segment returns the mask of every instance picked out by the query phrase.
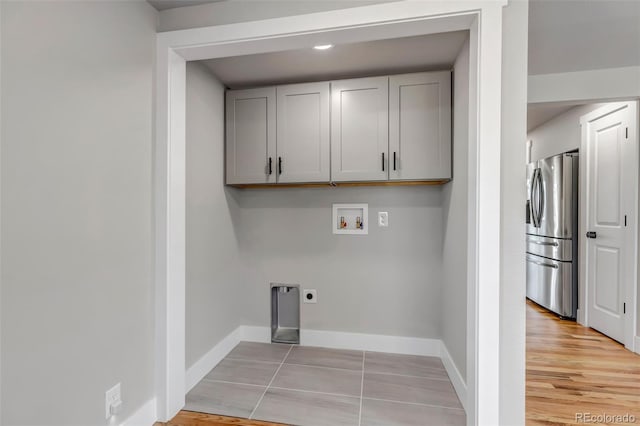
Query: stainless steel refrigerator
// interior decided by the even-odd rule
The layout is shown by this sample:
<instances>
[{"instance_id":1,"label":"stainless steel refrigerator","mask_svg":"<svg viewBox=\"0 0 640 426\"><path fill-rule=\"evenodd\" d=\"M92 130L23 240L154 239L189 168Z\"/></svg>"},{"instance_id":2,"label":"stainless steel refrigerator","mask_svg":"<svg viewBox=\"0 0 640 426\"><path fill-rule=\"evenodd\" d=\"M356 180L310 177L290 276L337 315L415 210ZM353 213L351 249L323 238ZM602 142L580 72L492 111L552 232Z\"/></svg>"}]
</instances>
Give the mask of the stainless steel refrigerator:
<instances>
[{"instance_id":1,"label":"stainless steel refrigerator","mask_svg":"<svg viewBox=\"0 0 640 426\"><path fill-rule=\"evenodd\" d=\"M526 256L526 292L527 298L565 318L575 319L577 309L578 267L578 152L561 154L527 164Z\"/></svg>"}]
</instances>

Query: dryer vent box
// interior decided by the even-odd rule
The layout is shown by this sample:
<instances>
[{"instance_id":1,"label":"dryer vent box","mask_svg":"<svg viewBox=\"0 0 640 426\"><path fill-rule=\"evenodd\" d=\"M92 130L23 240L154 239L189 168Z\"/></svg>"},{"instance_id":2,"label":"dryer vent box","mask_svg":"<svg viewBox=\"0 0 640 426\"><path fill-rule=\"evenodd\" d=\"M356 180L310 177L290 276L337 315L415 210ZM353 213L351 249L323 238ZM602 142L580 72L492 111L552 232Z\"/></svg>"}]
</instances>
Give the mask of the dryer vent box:
<instances>
[{"instance_id":1,"label":"dryer vent box","mask_svg":"<svg viewBox=\"0 0 640 426\"><path fill-rule=\"evenodd\" d=\"M299 344L300 340L300 290L298 285L273 283L271 285L271 341L274 343Z\"/></svg>"}]
</instances>

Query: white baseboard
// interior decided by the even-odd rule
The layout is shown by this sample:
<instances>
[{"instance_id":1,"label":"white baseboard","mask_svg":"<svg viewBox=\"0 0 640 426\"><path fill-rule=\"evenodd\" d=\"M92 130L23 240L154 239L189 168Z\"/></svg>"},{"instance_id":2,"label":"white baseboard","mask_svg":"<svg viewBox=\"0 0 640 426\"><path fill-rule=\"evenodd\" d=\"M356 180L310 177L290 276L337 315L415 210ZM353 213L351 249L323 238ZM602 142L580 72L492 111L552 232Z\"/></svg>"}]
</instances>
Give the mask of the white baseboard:
<instances>
[{"instance_id":1,"label":"white baseboard","mask_svg":"<svg viewBox=\"0 0 640 426\"><path fill-rule=\"evenodd\" d=\"M186 392L189 392L195 385L201 381L204 376L220 362L240 341L244 339L243 332L243 326L240 326L225 337L208 352L186 370L185 385Z\"/></svg>"},{"instance_id":2,"label":"white baseboard","mask_svg":"<svg viewBox=\"0 0 640 426\"><path fill-rule=\"evenodd\" d=\"M319 330L301 330L301 334L300 338L302 346L317 346L341 349L361 350L402 354L430 356L440 356L440 340L434 339L366 334L361 333L339 332Z\"/></svg>"},{"instance_id":3,"label":"white baseboard","mask_svg":"<svg viewBox=\"0 0 640 426\"><path fill-rule=\"evenodd\" d=\"M634 346L633 351L638 354L640 354L640 336L635 336L634 339Z\"/></svg>"},{"instance_id":4,"label":"white baseboard","mask_svg":"<svg viewBox=\"0 0 640 426\"><path fill-rule=\"evenodd\" d=\"M156 399L154 398L148 401L128 418L119 425L124 426L150 426L154 424L157 419L156 404Z\"/></svg>"},{"instance_id":5,"label":"white baseboard","mask_svg":"<svg viewBox=\"0 0 640 426\"><path fill-rule=\"evenodd\" d=\"M314 346L338 349L361 350L424 356L440 356L441 341L437 339L392 336L319 330L309 330L301 329L300 334L300 346ZM270 342L270 328L257 326L241 326L242 340L257 342Z\"/></svg>"},{"instance_id":6,"label":"white baseboard","mask_svg":"<svg viewBox=\"0 0 640 426\"><path fill-rule=\"evenodd\" d=\"M466 413L467 407L467 389L466 380L462 377L443 341L441 347L441 352L440 357L449 376L458 397Z\"/></svg>"}]
</instances>

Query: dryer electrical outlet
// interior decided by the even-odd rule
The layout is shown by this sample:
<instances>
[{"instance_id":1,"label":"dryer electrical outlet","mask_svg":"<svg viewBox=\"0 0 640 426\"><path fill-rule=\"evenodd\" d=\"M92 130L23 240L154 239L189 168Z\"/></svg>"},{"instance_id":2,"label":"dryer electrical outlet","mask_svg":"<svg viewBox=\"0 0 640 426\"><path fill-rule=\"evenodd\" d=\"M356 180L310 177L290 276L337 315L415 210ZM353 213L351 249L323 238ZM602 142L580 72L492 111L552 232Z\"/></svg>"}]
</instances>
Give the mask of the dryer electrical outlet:
<instances>
[{"instance_id":1,"label":"dryer electrical outlet","mask_svg":"<svg viewBox=\"0 0 640 426\"><path fill-rule=\"evenodd\" d=\"M303 292L303 303L312 304L318 303L317 302L317 291L314 289L304 289Z\"/></svg>"}]
</instances>

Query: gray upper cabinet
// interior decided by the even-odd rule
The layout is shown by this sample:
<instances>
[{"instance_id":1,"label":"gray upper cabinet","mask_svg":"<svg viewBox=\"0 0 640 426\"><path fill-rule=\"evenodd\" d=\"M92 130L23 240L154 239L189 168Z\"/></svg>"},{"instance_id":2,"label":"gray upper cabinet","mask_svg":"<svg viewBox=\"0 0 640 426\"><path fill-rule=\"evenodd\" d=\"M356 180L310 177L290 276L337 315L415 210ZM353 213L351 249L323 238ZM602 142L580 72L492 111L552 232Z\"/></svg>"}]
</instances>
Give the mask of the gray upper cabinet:
<instances>
[{"instance_id":1,"label":"gray upper cabinet","mask_svg":"<svg viewBox=\"0 0 640 426\"><path fill-rule=\"evenodd\" d=\"M451 75L449 71L396 75L389 77L389 151L390 159L389 180L434 180L451 178Z\"/></svg>"},{"instance_id":2,"label":"gray upper cabinet","mask_svg":"<svg viewBox=\"0 0 640 426\"><path fill-rule=\"evenodd\" d=\"M226 183L231 185L319 183L324 182L446 181L451 179L451 72L439 71L290 85L255 89L228 91L226 95Z\"/></svg>"},{"instance_id":3,"label":"gray upper cabinet","mask_svg":"<svg viewBox=\"0 0 640 426\"><path fill-rule=\"evenodd\" d=\"M345 181L383 181L388 179L388 76L335 81L331 83L332 100L331 117L331 179L336 182Z\"/></svg>"},{"instance_id":4,"label":"gray upper cabinet","mask_svg":"<svg viewBox=\"0 0 640 426\"><path fill-rule=\"evenodd\" d=\"M226 96L226 184L237 184L276 183L276 88L266 88L231 91L227 91Z\"/></svg>"},{"instance_id":5,"label":"gray upper cabinet","mask_svg":"<svg viewBox=\"0 0 640 426\"><path fill-rule=\"evenodd\" d=\"M330 86L327 82L277 86L277 183L283 183L329 182L330 178L329 105Z\"/></svg>"}]
</instances>

